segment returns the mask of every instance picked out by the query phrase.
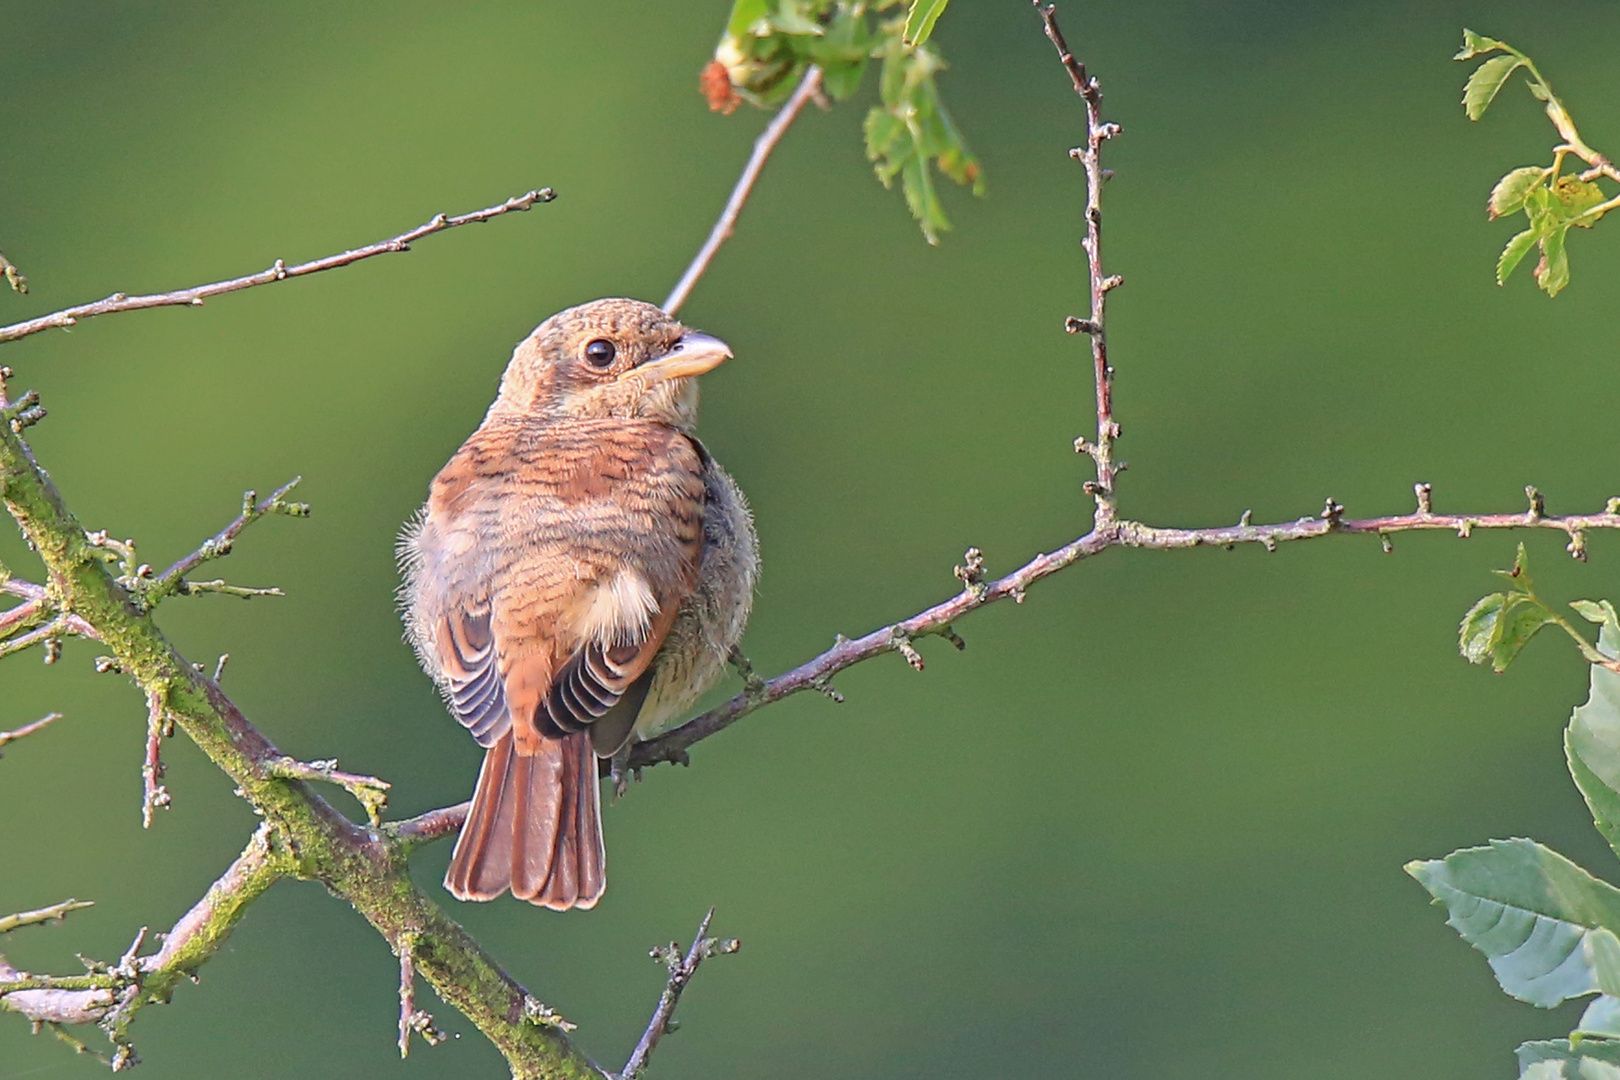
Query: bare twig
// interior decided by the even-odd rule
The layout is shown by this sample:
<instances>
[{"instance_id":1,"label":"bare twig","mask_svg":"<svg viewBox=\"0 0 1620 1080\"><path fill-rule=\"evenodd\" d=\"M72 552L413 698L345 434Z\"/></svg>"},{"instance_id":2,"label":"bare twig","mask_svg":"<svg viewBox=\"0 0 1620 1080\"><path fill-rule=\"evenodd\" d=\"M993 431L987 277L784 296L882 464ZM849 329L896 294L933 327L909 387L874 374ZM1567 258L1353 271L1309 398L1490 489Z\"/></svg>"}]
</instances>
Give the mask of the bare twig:
<instances>
[{"instance_id":1,"label":"bare twig","mask_svg":"<svg viewBox=\"0 0 1620 1080\"><path fill-rule=\"evenodd\" d=\"M410 849L457 833L464 822L471 805L469 801L438 809L402 821L386 823L383 827L384 831Z\"/></svg>"},{"instance_id":2,"label":"bare twig","mask_svg":"<svg viewBox=\"0 0 1620 1080\"><path fill-rule=\"evenodd\" d=\"M102 300L72 307L5 327L0 329L0 345L49 329L70 327L87 318L112 313L166 306L200 306L210 297L348 265L377 255L408 251L413 242L434 233L468 224L487 221L514 211L526 211L536 204L553 201L555 194L550 188L541 188L484 209L454 216L438 214L422 225L384 241L292 266L279 259L264 271L224 281L164 293L132 296L118 292Z\"/></svg>"},{"instance_id":3,"label":"bare twig","mask_svg":"<svg viewBox=\"0 0 1620 1080\"><path fill-rule=\"evenodd\" d=\"M155 809L171 807L172 799L166 787L159 783L165 772L165 766L160 757L162 739L172 734L173 728L164 708L161 693L148 693L148 728L142 770L143 787L142 810L142 826L147 829L151 827Z\"/></svg>"},{"instance_id":4,"label":"bare twig","mask_svg":"<svg viewBox=\"0 0 1620 1080\"><path fill-rule=\"evenodd\" d=\"M301 482L302 477L295 477L260 501L255 491L244 492L241 512L232 522L189 554L178 560L139 592L149 607L171 594L187 594L207 591L222 592L240 596L283 595L279 589L254 590L228 586L223 581L205 582L189 582L185 576L209 561L223 557L231 552L235 540L247 526L264 517L277 514L295 517L307 517L311 513L308 504L286 501L285 496Z\"/></svg>"},{"instance_id":5,"label":"bare twig","mask_svg":"<svg viewBox=\"0 0 1620 1080\"><path fill-rule=\"evenodd\" d=\"M636 1080L644 1070L648 1060L662 1037L677 1028L672 1016L681 996L703 960L716 955L735 953L741 946L736 939L712 939L706 935L715 911L711 908L702 920L692 945L683 956L676 942L653 949L650 955L668 968L669 978L648 1026L619 1076L619 1080Z\"/></svg>"},{"instance_id":6,"label":"bare twig","mask_svg":"<svg viewBox=\"0 0 1620 1080\"><path fill-rule=\"evenodd\" d=\"M1113 446L1121 431L1113 417L1112 394L1113 371L1108 362L1105 309L1108 293L1123 283L1121 278L1105 274L1102 261L1101 240L1102 219L1101 204L1102 187L1108 175L1101 166L1101 144L1120 133L1119 125L1102 121L1100 112L1102 97L1099 83L1072 54L1057 23L1055 6L1032 0L1043 21L1045 32L1059 53L1060 60L1084 104L1086 119L1086 143L1069 151L1071 156L1082 163L1087 177L1086 234L1081 243L1087 256L1090 312L1086 319L1070 317L1064 325L1072 333L1088 333L1093 357L1097 423L1095 441L1076 440L1076 450L1089 454L1096 466L1096 480L1085 486L1096 502L1095 521L1100 528L1112 521L1116 512L1115 478L1123 468L1114 463Z\"/></svg>"},{"instance_id":7,"label":"bare twig","mask_svg":"<svg viewBox=\"0 0 1620 1080\"><path fill-rule=\"evenodd\" d=\"M820 91L822 74L820 67L811 64L806 70L796 88L755 142L752 153L725 206L703 246L663 304L663 309L672 315L678 312L724 242L731 237L737 220L771 153L807 103L816 98Z\"/></svg>"},{"instance_id":8,"label":"bare twig","mask_svg":"<svg viewBox=\"0 0 1620 1080\"><path fill-rule=\"evenodd\" d=\"M38 720L9 731L0 731L0 748L33 734L60 719L62 714L53 712ZM0 932L4 932L3 920L0 920Z\"/></svg>"},{"instance_id":9,"label":"bare twig","mask_svg":"<svg viewBox=\"0 0 1620 1080\"><path fill-rule=\"evenodd\" d=\"M94 901L80 901L71 898L62 902L39 909L21 912L0 918L0 934L8 933L23 926L63 921L69 912L94 906Z\"/></svg>"},{"instance_id":10,"label":"bare twig","mask_svg":"<svg viewBox=\"0 0 1620 1080\"><path fill-rule=\"evenodd\" d=\"M411 1033L416 1033L430 1046L437 1046L449 1037L434 1026L433 1017L426 1011L417 1009L415 1005L415 970L413 952L416 945L415 934L402 935L399 947L400 983L399 988L400 1012L398 1034L398 1043L401 1059L408 1057Z\"/></svg>"}]
</instances>

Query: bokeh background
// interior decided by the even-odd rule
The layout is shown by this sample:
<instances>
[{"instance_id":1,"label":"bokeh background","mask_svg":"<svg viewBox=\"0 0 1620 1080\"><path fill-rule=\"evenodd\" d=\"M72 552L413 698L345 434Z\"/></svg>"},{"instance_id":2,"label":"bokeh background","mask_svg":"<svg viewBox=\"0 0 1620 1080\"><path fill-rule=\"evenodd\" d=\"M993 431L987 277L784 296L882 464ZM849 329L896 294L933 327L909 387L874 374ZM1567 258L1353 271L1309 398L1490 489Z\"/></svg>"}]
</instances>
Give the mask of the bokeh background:
<instances>
[{"instance_id":1,"label":"bokeh background","mask_svg":"<svg viewBox=\"0 0 1620 1080\"><path fill-rule=\"evenodd\" d=\"M595 913L559 916L507 901L455 913L610 1066L623 1062L663 982L646 948L690 933L708 905L744 951L704 970L653 1067L659 1077L1508 1077L1517 1040L1562 1034L1574 1021L1507 1000L1400 865L1497 836L1533 835L1612 877L1617 871L1564 773L1559 732L1586 679L1567 645L1541 640L1502 678L1458 659L1454 626L1517 538L1433 536L1293 544L1278 551L1111 552L963 623L965 654L928 640L925 675L885 657L841 676L845 705L805 694L698 747L691 770L657 769L606 815L613 887ZM238 583L284 586L286 600L172 600L161 623L196 661L232 654L224 685L284 749L390 778L400 815L463 799L479 759L400 643L392 539L432 474L481 416L512 345L549 312L603 294L662 298L709 227L764 117L709 115L695 85L725 16L725 3L53 3L2 5L0 245L33 279L29 297L0 296L6 322L111 292L173 288L326 253L546 184L561 194L550 207L422 241L411 254L179 309L103 319L15 344L3 358L52 410L34 444L78 513L165 565L231 517L242 492L302 474L314 517L257 525L220 569ZM1555 301L1490 272L1511 227L1483 221L1484 194L1506 168L1546 159L1553 132L1516 84L1477 126L1457 106L1466 67L1449 61L1465 24L1530 50L1597 147L1620 148L1613 75L1620 11L1607 3L1140 1L1065 5L1065 24L1126 134L1109 147L1108 265L1128 279L1111 306L1126 514L1165 525L1293 518L1335 496L1357 515L1407 510L1416 479L1447 509L1517 510L1531 481L1563 512L1620 494L1612 446L1620 240L1607 224L1573 239L1574 285ZM1086 529L1085 465L1069 449L1091 409L1084 343L1059 329L1082 305L1077 102L1025 3L957 0L939 27L946 97L988 172L988 199L945 193L957 229L932 250L862 159L859 101L797 125L686 316L732 343L738 358L706 380L703 436L753 497L767 566L746 650L767 674L953 592L952 566L971 543L1001 572ZM174 808L139 829L142 702L118 677L92 674L93 645L70 644L60 666L14 657L0 675L0 728L58 709L68 718L0 760L0 910L93 897L96 909L3 942L19 967L71 972L74 952L115 957L139 925L169 926L237 852L255 823L226 780L180 738L167 747ZM135 1029L149 1078L500 1076L499 1058L453 1010L423 998L460 1041L396 1060L394 960L356 915L312 884L284 883L257 904L222 956ZM1620 596L1620 538L1593 536L1589 566L1540 535L1528 543L1551 596ZM90 1075L99 1067L0 1014L0 1080ZM435 896L449 852L439 844L414 862ZM32 566L8 529L0 558Z\"/></svg>"}]
</instances>

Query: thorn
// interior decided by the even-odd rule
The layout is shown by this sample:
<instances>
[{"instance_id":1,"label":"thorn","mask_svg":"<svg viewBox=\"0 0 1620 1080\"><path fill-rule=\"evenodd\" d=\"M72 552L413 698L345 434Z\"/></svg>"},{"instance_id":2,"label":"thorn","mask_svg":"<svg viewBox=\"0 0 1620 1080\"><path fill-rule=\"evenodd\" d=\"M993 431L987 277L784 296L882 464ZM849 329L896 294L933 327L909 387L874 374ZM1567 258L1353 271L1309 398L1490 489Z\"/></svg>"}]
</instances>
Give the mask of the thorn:
<instances>
[{"instance_id":1,"label":"thorn","mask_svg":"<svg viewBox=\"0 0 1620 1080\"><path fill-rule=\"evenodd\" d=\"M1525 490L1526 497L1529 501L1529 507L1528 516L1533 520L1542 518L1545 514L1545 498L1534 485L1526 485Z\"/></svg>"},{"instance_id":2,"label":"thorn","mask_svg":"<svg viewBox=\"0 0 1620 1080\"><path fill-rule=\"evenodd\" d=\"M1084 333L1094 335L1101 333L1102 327L1100 323L1092 319L1070 316L1065 319L1064 328L1070 334Z\"/></svg>"},{"instance_id":3,"label":"thorn","mask_svg":"<svg viewBox=\"0 0 1620 1080\"><path fill-rule=\"evenodd\" d=\"M966 647L966 643L964 639L956 633L950 624L947 624L936 633L948 641L959 651L965 651Z\"/></svg>"},{"instance_id":4,"label":"thorn","mask_svg":"<svg viewBox=\"0 0 1620 1080\"><path fill-rule=\"evenodd\" d=\"M1393 553L1393 544L1389 534L1380 532L1379 537L1383 552L1387 554Z\"/></svg>"},{"instance_id":5,"label":"thorn","mask_svg":"<svg viewBox=\"0 0 1620 1080\"><path fill-rule=\"evenodd\" d=\"M965 590L974 594L975 598L982 598L986 588L983 582L985 560L981 551L975 547L969 547L965 553L963 565L956 566L953 570L954 576L963 583Z\"/></svg>"},{"instance_id":6,"label":"thorn","mask_svg":"<svg viewBox=\"0 0 1620 1080\"><path fill-rule=\"evenodd\" d=\"M1338 524L1344 510L1343 505L1337 503L1330 495L1326 500L1320 517L1334 526Z\"/></svg>"},{"instance_id":7,"label":"thorn","mask_svg":"<svg viewBox=\"0 0 1620 1080\"><path fill-rule=\"evenodd\" d=\"M1620 498L1609 498L1606 503L1604 512L1608 515L1620 515Z\"/></svg>"},{"instance_id":8,"label":"thorn","mask_svg":"<svg viewBox=\"0 0 1620 1080\"><path fill-rule=\"evenodd\" d=\"M1273 553L1277 550L1278 544L1274 537L1268 535L1264 535L1259 538L1259 541L1268 553Z\"/></svg>"},{"instance_id":9,"label":"thorn","mask_svg":"<svg viewBox=\"0 0 1620 1080\"><path fill-rule=\"evenodd\" d=\"M1421 482L1413 485L1417 501L1418 513L1422 515L1428 515L1432 513L1432 486L1428 483Z\"/></svg>"},{"instance_id":10,"label":"thorn","mask_svg":"<svg viewBox=\"0 0 1620 1080\"><path fill-rule=\"evenodd\" d=\"M1457 528L1458 536L1464 539L1468 539L1471 535L1474 524L1473 520L1463 519L1459 524Z\"/></svg>"},{"instance_id":11,"label":"thorn","mask_svg":"<svg viewBox=\"0 0 1620 1080\"><path fill-rule=\"evenodd\" d=\"M1566 549L1576 561L1587 562L1587 557L1584 532L1580 530L1574 530L1570 532L1570 539Z\"/></svg>"},{"instance_id":12,"label":"thorn","mask_svg":"<svg viewBox=\"0 0 1620 1080\"><path fill-rule=\"evenodd\" d=\"M1247 509L1240 514L1239 526L1245 528L1252 527L1252 509Z\"/></svg>"},{"instance_id":13,"label":"thorn","mask_svg":"<svg viewBox=\"0 0 1620 1080\"><path fill-rule=\"evenodd\" d=\"M915 671L922 672L925 668L924 659L913 643L911 635L897 625L891 629L891 640L896 648Z\"/></svg>"},{"instance_id":14,"label":"thorn","mask_svg":"<svg viewBox=\"0 0 1620 1080\"><path fill-rule=\"evenodd\" d=\"M1074 439L1074 449L1076 453L1090 454L1094 448L1090 441L1083 436Z\"/></svg>"},{"instance_id":15,"label":"thorn","mask_svg":"<svg viewBox=\"0 0 1620 1080\"><path fill-rule=\"evenodd\" d=\"M1110 275L1102 280L1100 287L1102 291L1106 293L1120 286L1124 283L1124 278L1120 275Z\"/></svg>"}]
</instances>

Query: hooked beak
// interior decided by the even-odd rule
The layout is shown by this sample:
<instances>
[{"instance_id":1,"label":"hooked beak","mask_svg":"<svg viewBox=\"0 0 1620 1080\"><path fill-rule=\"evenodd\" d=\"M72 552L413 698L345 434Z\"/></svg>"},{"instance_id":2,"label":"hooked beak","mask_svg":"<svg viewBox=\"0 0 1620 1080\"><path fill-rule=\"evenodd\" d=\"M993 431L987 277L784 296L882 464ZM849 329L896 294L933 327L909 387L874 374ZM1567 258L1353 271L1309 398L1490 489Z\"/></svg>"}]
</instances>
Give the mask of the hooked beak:
<instances>
[{"instance_id":1,"label":"hooked beak","mask_svg":"<svg viewBox=\"0 0 1620 1080\"><path fill-rule=\"evenodd\" d=\"M633 370L656 381L695 376L708 372L733 355L728 346L722 341L710 335L695 331L686 331L669 350L643 363Z\"/></svg>"}]
</instances>

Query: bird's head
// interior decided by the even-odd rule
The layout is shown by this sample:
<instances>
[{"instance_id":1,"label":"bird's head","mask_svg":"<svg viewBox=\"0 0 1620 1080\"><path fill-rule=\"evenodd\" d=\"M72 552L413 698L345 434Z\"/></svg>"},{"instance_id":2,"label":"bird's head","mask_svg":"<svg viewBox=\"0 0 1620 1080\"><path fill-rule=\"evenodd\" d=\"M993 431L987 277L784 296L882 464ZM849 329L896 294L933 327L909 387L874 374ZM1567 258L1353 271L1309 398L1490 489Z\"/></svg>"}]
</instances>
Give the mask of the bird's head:
<instances>
[{"instance_id":1,"label":"bird's head","mask_svg":"<svg viewBox=\"0 0 1620 1080\"><path fill-rule=\"evenodd\" d=\"M649 418L687 431L696 423L697 376L712 369L733 355L723 341L689 329L654 304L614 297L569 308L547 319L518 345L505 372L494 408L552 420L618 418Z\"/></svg>"}]
</instances>

